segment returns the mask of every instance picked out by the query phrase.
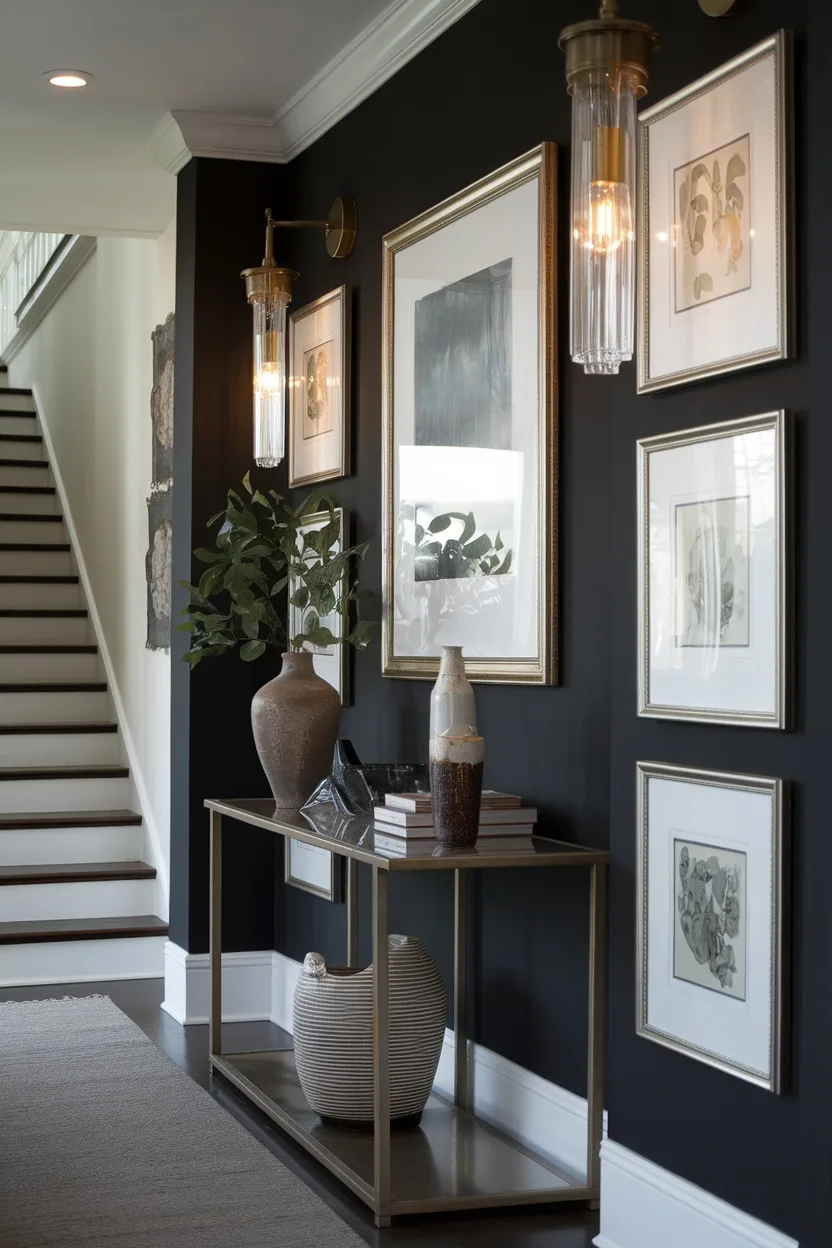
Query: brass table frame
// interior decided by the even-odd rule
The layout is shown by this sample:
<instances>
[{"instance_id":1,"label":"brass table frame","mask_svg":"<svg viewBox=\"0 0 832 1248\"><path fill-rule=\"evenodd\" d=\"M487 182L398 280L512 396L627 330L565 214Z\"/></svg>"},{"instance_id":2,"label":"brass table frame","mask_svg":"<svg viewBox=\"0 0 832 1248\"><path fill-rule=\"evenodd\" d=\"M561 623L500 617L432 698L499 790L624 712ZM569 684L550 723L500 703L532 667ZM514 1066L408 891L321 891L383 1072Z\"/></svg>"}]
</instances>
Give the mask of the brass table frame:
<instances>
[{"instance_id":1,"label":"brass table frame","mask_svg":"<svg viewBox=\"0 0 832 1248\"><path fill-rule=\"evenodd\" d=\"M209 1046L211 1069L218 1071L374 1210L376 1226L388 1226L395 1215L570 1201L582 1201L596 1207L600 1196L600 1148L603 1126L603 1064L606 870L609 853L537 837L480 841L473 849L436 851L435 841L406 842L406 852L396 854L374 846L370 823L356 844L315 831L301 817L275 811L272 802L209 799L204 802L210 813L210 975ZM270 1054L232 1055L222 1053L221 1022L222 998L221 958L222 822L224 816L346 857L347 964L357 966L357 862L365 862L372 867L374 1116L372 1140L372 1183L344 1158L344 1150L328 1146L251 1078L251 1057L267 1062ZM586 1180L579 1179L474 1118L468 1055L467 978L468 876L470 869L584 867L590 870L589 1006L587 1036L587 1082L588 1126ZM437 1104L449 1110L453 1148L464 1136L469 1154L481 1149L510 1149L517 1164L534 1167L537 1182L526 1190L485 1190L478 1176L462 1190L412 1198L392 1188L389 1069L388 874L399 870L454 870L454 1108L434 1095ZM551 1174L551 1185L539 1182L540 1169Z\"/></svg>"}]
</instances>

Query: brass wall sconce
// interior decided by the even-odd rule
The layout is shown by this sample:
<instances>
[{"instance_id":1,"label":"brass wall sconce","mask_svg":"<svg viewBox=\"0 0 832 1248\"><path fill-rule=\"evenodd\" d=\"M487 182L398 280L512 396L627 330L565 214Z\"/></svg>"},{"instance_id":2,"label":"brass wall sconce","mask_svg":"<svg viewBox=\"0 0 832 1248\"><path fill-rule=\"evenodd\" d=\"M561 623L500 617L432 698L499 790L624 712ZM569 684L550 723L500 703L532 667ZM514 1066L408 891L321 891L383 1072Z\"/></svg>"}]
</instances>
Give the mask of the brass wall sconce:
<instances>
[{"instance_id":1,"label":"brass wall sconce","mask_svg":"<svg viewBox=\"0 0 832 1248\"><path fill-rule=\"evenodd\" d=\"M618 374L620 363L632 359L634 344L635 288L636 101L646 93L651 54L660 40L650 25L620 18L618 0L602 0L598 18L567 27L560 35L559 45L565 52L568 92L572 96L571 273L570 355L589 374Z\"/></svg>"},{"instance_id":2,"label":"brass wall sconce","mask_svg":"<svg viewBox=\"0 0 832 1248\"><path fill-rule=\"evenodd\" d=\"M278 266L274 258L274 229L309 228L324 231L327 254L334 259L347 257L353 251L357 229L357 214L354 199L338 197L334 202L326 220L275 221L270 209L266 209L266 230L265 253L261 266L245 269L240 276L245 280L247 299L253 310L254 356L254 456L257 466L277 467L285 456L286 360L287 309L292 299L292 283L299 275L295 270Z\"/></svg>"}]
</instances>

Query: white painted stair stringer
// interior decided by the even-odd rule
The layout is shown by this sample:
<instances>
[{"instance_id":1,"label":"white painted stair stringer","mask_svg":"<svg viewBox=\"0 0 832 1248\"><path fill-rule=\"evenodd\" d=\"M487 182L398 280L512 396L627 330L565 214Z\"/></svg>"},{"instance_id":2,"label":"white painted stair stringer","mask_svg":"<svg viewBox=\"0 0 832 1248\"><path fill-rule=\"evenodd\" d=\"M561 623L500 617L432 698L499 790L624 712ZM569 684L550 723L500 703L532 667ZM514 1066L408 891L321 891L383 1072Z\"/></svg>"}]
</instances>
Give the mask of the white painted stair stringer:
<instances>
[{"instance_id":1,"label":"white painted stair stringer","mask_svg":"<svg viewBox=\"0 0 832 1248\"><path fill-rule=\"evenodd\" d=\"M38 423L44 440L43 445L57 492L60 511L63 516L89 615L90 634L97 642L102 663L131 774L131 782L137 801L129 804L143 815L147 851L144 859L157 870L156 904L152 912L166 920L169 910L169 873L159 830L154 818L146 782L130 730L101 621L68 499L49 429L48 418L38 385L33 383L33 405L38 414Z\"/></svg>"}]
</instances>

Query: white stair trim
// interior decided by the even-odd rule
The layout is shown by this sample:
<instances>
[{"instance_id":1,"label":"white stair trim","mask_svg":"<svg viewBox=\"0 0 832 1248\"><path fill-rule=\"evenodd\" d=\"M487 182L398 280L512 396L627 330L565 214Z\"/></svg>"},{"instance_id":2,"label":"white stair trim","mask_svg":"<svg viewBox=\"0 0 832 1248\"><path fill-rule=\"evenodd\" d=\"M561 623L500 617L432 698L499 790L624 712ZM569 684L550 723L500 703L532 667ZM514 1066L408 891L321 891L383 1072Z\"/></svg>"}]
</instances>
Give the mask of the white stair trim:
<instances>
[{"instance_id":1,"label":"white stair trim","mask_svg":"<svg viewBox=\"0 0 832 1248\"><path fill-rule=\"evenodd\" d=\"M444 32L478 4L480 0L396 0L371 22L276 113L250 116L178 109L164 116L151 135L148 146L160 165L175 174L194 156L285 164L310 146Z\"/></svg>"},{"instance_id":2,"label":"white stair trim","mask_svg":"<svg viewBox=\"0 0 832 1248\"><path fill-rule=\"evenodd\" d=\"M89 624L105 670L108 689L126 753L131 775L152 853L152 865L156 868L158 904L153 913L166 920L169 913L169 870L158 827L154 817L148 789L133 740L110 654L72 514L67 493L55 454L46 412L38 384L34 383L32 389L47 458L55 485L71 547L87 606Z\"/></svg>"},{"instance_id":3,"label":"white stair trim","mask_svg":"<svg viewBox=\"0 0 832 1248\"><path fill-rule=\"evenodd\" d=\"M585 1180L586 1172L587 1105L584 1099L524 1069L484 1047L472 1043L468 1059L473 1069L474 1108L477 1114L502 1132ZM223 954L223 1022L269 1020L292 1035L294 991L302 964L276 951ZM208 954L190 954L169 940L165 947L165 998L162 1009L184 1025L207 1023L209 992ZM447 1098L453 1097L454 1036L447 1029L434 1089Z\"/></svg>"},{"instance_id":4,"label":"white stair trim","mask_svg":"<svg viewBox=\"0 0 832 1248\"><path fill-rule=\"evenodd\" d=\"M599 1248L700 1248L705 1244L710 1248L800 1248L797 1241L611 1140L607 1139L602 1145L601 1210L601 1231L593 1242Z\"/></svg>"}]
</instances>

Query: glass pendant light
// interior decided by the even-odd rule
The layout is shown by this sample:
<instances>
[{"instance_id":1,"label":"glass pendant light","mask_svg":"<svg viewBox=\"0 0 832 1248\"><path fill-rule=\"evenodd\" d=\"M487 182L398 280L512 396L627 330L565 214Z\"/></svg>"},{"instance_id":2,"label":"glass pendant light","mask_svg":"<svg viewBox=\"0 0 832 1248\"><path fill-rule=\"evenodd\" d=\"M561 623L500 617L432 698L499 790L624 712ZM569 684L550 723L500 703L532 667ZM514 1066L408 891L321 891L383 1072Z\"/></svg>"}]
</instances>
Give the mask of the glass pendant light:
<instances>
[{"instance_id":1,"label":"glass pendant light","mask_svg":"<svg viewBox=\"0 0 832 1248\"><path fill-rule=\"evenodd\" d=\"M589 374L617 374L621 362L632 359L634 346L636 157L636 101L646 93L650 56L659 36L646 24L620 19L617 0L602 0L598 18L568 27L560 35L559 46L565 51L568 92L572 96L571 283L570 349L573 360Z\"/></svg>"}]
</instances>

